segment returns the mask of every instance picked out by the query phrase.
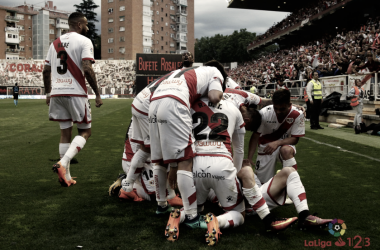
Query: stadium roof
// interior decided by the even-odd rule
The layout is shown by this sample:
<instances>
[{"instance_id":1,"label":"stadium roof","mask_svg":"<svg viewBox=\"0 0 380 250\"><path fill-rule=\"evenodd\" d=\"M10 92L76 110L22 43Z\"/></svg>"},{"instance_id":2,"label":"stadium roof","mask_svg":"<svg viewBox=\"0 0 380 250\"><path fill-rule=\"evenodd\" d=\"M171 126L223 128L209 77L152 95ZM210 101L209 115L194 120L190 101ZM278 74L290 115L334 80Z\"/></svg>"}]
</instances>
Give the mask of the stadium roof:
<instances>
[{"instance_id":1,"label":"stadium roof","mask_svg":"<svg viewBox=\"0 0 380 250\"><path fill-rule=\"evenodd\" d=\"M277 11L286 12L293 12L294 9L298 8L304 4L308 2L304 0L264 0L260 1L248 0L230 0L228 8L254 9L257 10Z\"/></svg>"}]
</instances>

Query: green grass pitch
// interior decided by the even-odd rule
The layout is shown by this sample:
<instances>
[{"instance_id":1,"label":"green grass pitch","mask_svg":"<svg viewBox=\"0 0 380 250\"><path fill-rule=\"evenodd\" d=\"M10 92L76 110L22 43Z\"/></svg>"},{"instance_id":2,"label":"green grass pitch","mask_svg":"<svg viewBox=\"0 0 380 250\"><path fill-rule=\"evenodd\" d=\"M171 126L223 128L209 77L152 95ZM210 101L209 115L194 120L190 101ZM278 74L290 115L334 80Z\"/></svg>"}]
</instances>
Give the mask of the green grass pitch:
<instances>
[{"instance_id":1,"label":"green grass pitch","mask_svg":"<svg viewBox=\"0 0 380 250\"><path fill-rule=\"evenodd\" d=\"M59 158L58 147L60 133L58 123L48 121L48 108L43 100L20 100L17 109L13 104L13 100L0 100L0 249L74 249L79 245L86 249L204 249L208 248L204 241L205 230L191 230L181 226L179 241L174 243L167 242L164 235L167 218L155 218L155 204L150 202L120 202L117 197L109 197L107 192L109 186L122 171L121 162L125 133L131 117L131 99L121 100L104 100L104 105L100 108L96 108L92 99L92 135L83 149L76 157L78 163L70 165L72 176L77 176L77 185L67 188L62 188L57 181L57 176L51 169L53 163ZM370 246L365 248L380 249L379 236L380 175L379 162L345 152L301 138L297 148L296 158L300 175L306 190L308 202L311 213L317 212L321 218L336 218L344 220L348 229L342 238L347 244L340 249L351 249L347 238L358 236L363 237L362 246L366 237L370 239ZM221 240L216 247L222 249L309 249L303 244L313 240L332 241L332 246L327 249L337 249L334 244L338 240L325 230L319 230L302 232L293 227L277 235L265 235L263 225L258 216L246 217L244 225L234 229L222 230ZM341 130L345 136L337 138L331 130L331 136L326 134L327 127L323 132L307 130L307 137L380 159L379 148L371 142L364 146L344 139L353 136L353 130ZM294 205L277 208L271 211L278 217L288 217L297 216ZM224 211L214 205L207 205L204 210L219 214ZM365 141L375 138L360 134L357 140ZM246 136L246 146L250 136L249 132ZM355 245L360 241L358 237L354 241Z\"/></svg>"}]
</instances>

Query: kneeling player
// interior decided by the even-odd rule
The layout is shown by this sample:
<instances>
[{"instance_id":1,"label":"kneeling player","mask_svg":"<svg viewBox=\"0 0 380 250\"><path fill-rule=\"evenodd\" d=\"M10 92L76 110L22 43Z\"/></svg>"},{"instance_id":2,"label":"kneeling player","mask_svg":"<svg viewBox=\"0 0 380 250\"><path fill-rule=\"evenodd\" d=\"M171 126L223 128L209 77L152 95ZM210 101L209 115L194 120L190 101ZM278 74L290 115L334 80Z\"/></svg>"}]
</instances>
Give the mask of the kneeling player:
<instances>
[{"instance_id":1,"label":"kneeling player","mask_svg":"<svg viewBox=\"0 0 380 250\"><path fill-rule=\"evenodd\" d=\"M287 193L293 202L298 214L298 225L301 230L312 227L323 227L327 226L331 219L322 219L310 214L306 196L306 192L298 173L293 167L285 167L263 185L259 184L254 185L254 189L260 189L262 196L266 202L270 210L280 206L284 205ZM248 160L244 160L242 169L239 171L238 176L242 183L247 186L251 183L260 183L257 177L254 173L250 163ZM252 194L248 196L243 187L243 191L250 204L254 196ZM252 209L247 209L246 212L247 215L256 214Z\"/></svg>"},{"instance_id":2,"label":"kneeling player","mask_svg":"<svg viewBox=\"0 0 380 250\"><path fill-rule=\"evenodd\" d=\"M210 103L207 98L202 98L193 105L193 116L194 135L196 139L195 146L197 154L193 161L193 174L196 190L196 197L189 197L190 202L196 200L198 207L198 211L202 210L211 189L215 191L216 196L226 213L217 217L210 213L206 215L204 221L200 221L199 228L208 228L206 241L209 245L213 245L217 243L220 233L220 228L236 227L244 223L245 210L245 206L243 198L244 188L249 191L254 197L261 196L260 190L252 188L243 184L243 192L240 183L236 175L236 168L232 161L231 142L231 138L242 141L234 141L234 151L239 151L239 146L244 148L244 136L234 136L235 133L242 134L239 130L244 130L245 123L241 113L232 102L222 101L215 106ZM288 219L275 220L272 216L263 198L259 199L250 204L264 222L269 230L277 232L279 228L285 229L296 221L296 217ZM179 235L179 224L185 220L185 214L176 209L170 216L165 232L166 237L171 241L177 240ZM250 118L253 114L254 110L252 109L246 113Z\"/></svg>"},{"instance_id":3,"label":"kneeling player","mask_svg":"<svg viewBox=\"0 0 380 250\"><path fill-rule=\"evenodd\" d=\"M299 137L303 137L305 134L304 115L297 108L293 107L290 101L290 92L284 89L276 90L273 96L273 104L264 108L259 111L262 117L260 126L256 133L253 134L250 141L248 159L251 161L258 145L258 154L256 162L255 173L262 184L265 183L274 176L275 166L277 160L282 161L283 167L294 167L297 171L297 164L294 157L296 153L295 145L299 142Z\"/></svg>"},{"instance_id":4,"label":"kneeling player","mask_svg":"<svg viewBox=\"0 0 380 250\"><path fill-rule=\"evenodd\" d=\"M124 199L136 201L140 201L144 200L153 201L155 200L155 189L153 177L153 169L149 162L145 162L143 168L139 168L139 174L136 181L133 185L132 191L125 190L125 184L123 188L122 187L126 180L126 178L131 166L131 162L133 158L135 153L139 150L139 144L130 141L130 137L132 133L133 128L132 119L126 134L125 143L122 161L122 167L125 174L121 174L115 182L110 186L109 191L109 195L112 195L118 193L119 198ZM167 195L168 203L172 206L183 206L182 200L176 196L175 192L167 183Z\"/></svg>"}]
</instances>

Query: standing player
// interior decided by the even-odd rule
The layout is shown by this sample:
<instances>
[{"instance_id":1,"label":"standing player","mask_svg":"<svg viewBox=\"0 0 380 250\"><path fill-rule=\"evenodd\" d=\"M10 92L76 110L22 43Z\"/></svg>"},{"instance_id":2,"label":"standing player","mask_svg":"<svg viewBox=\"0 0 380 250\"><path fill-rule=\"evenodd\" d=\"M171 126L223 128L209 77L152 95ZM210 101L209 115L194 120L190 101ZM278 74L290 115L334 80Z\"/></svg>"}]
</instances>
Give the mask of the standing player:
<instances>
[{"instance_id":1,"label":"standing player","mask_svg":"<svg viewBox=\"0 0 380 250\"><path fill-rule=\"evenodd\" d=\"M131 141L135 143L140 144L140 149L136 153L133 158L131 162L131 166L126 178L123 182L123 188L128 192L132 192L133 184L137 179L142 169L145 162L150 156L150 147L149 126L148 117L150 102L150 98L155 89L156 84L160 84L168 76L172 74L172 71L169 74L158 79L154 81L142 90L136 97L132 103L132 114L135 125L131 137ZM186 52L182 54L182 70L193 66L193 56L191 52ZM156 213L161 213L158 209Z\"/></svg>"},{"instance_id":2,"label":"standing player","mask_svg":"<svg viewBox=\"0 0 380 250\"><path fill-rule=\"evenodd\" d=\"M154 92L149 109L149 129L152 151L151 158L153 163L157 163L154 167L154 173L156 189L156 197L158 204L158 211L168 212L172 209L167 205L165 192L166 180L166 165L170 163L171 167L169 178L170 184L173 188L178 180L178 187L183 199L184 207L186 215L186 224L191 227L196 227L199 223L200 217L197 212L196 193L192 172L192 167L193 163L192 159L195 155L194 138L192 134L192 121L190 110L193 103L199 98L203 96L208 96L210 102L216 104L222 99L223 91L225 88L224 82L227 75L224 70L223 66L215 61L207 63L209 66L185 69L181 71L174 71L172 75L168 76L166 80L162 81Z\"/></svg>"},{"instance_id":3,"label":"standing player","mask_svg":"<svg viewBox=\"0 0 380 250\"><path fill-rule=\"evenodd\" d=\"M242 164L238 167L233 163L232 159L231 138L234 143L234 153L244 147L244 137L234 136L245 132L245 120L252 120L252 118L260 118L257 111L252 108L247 109L243 114L237 109L233 103L222 100L215 106L205 97L194 103L192 107L195 144L197 155L194 159L193 164L193 173L197 194L197 199L198 211L203 210L203 205L208 197L211 189L215 191L216 196L226 213L217 217L212 214L207 214L205 219L207 224L208 230L206 237L206 242L210 245L214 245L218 240L220 232L220 228L236 227L244 223L245 209L243 194L252 200L250 204L263 220L266 225L268 230L277 231L281 228L282 230L295 222L298 218L276 220L270 213L267 205L263 199L259 188L254 189L254 186L249 183L243 183L243 190L237 175L237 168L241 168ZM179 223L185 222L185 215L176 209L170 216L166 230L166 237L171 241L178 239L179 227ZM248 128L254 130L258 129L253 127L249 123ZM201 222L201 228L205 227L204 222Z\"/></svg>"},{"instance_id":4,"label":"standing player","mask_svg":"<svg viewBox=\"0 0 380 250\"><path fill-rule=\"evenodd\" d=\"M19 88L17 83L16 82L14 88L13 86L13 91L14 103L17 108L18 102Z\"/></svg>"},{"instance_id":5,"label":"standing player","mask_svg":"<svg viewBox=\"0 0 380 250\"><path fill-rule=\"evenodd\" d=\"M62 186L67 187L76 183L71 177L69 169L70 165L70 161L84 146L91 133L91 112L90 103L87 96L86 78L96 96L96 107L100 107L103 104L98 90L96 77L91 64L96 62L93 57L93 46L91 40L84 36L88 30L86 17L82 13L74 12L69 17L69 23L70 31L55 40L51 45L48 52L43 73L44 84L46 92L46 102L49 107L49 120L60 122L61 135L59 149L61 160L53 165L53 170L58 174L59 180ZM73 123L77 123L78 134L70 144L72 132Z\"/></svg>"},{"instance_id":6,"label":"standing player","mask_svg":"<svg viewBox=\"0 0 380 250\"><path fill-rule=\"evenodd\" d=\"M296 153L295 145L298 143L299 137L303 137L305 133L304 117L302 113L295 108L290 101L290 92L284 89L276 90L273 96L273 105L268 106L260 110L262 118L260 126L256 133L254 133L250 140L248 159L251 161L258 145L258 154L256 163L255 172L261 183L265 183L274 176L276 160L278 159L282 161L283 167L292 167L297 169L297 164L294 156Z\"/></svg>"}]
</instances>

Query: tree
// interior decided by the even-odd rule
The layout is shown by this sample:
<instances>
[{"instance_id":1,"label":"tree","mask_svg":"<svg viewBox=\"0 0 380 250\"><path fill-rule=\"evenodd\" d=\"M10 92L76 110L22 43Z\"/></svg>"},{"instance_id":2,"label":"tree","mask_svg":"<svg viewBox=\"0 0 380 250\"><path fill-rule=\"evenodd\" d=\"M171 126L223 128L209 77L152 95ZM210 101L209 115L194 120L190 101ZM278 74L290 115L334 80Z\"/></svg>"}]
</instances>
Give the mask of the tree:
<instances>
[{"instance_id":1,"label":"tree","mask_svg":"<svg viewBox=\"0 0 380 250\"><path fill-rule=\"evenodd\" d=\"M244 62L249 61L259 56L259 55L266 54L276 49L276 46L272 46L251 52L247 52L247 47L252 41L256 39L256 33L252 33L244 29L240 29L240 31L235 31L230 35L225 35L217 34L212 37L203 37L200 39L196 39L195 48L194 47L195 55L195 60L198 62L206 62L213 59L217 60L220 62Z\"/></svg>"},{"instance_id":2,"label":"tree","mask_svg":"<svg viewBox=\"0 0 380 250\"><path fill-rule=\"evenodd\" d=\"M98 34L95 32L99 31L95 28L95 22L99 22L99 20L95 18L97 15L93 10L99 7L99 5L97 5L92 1L94 0L82 0L82 1L79 5L75 4L74 7L76 7L76 12L80 12L84 14L86 17L88 21L88 27L89 29L86 35L93 43L93 45L95 41L98 37Z\"/></svg>"}]
</instances>

